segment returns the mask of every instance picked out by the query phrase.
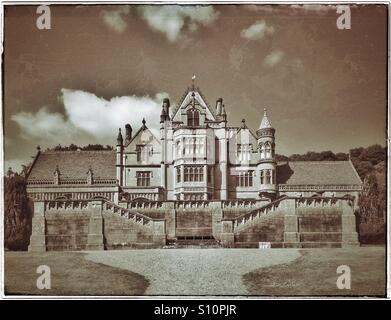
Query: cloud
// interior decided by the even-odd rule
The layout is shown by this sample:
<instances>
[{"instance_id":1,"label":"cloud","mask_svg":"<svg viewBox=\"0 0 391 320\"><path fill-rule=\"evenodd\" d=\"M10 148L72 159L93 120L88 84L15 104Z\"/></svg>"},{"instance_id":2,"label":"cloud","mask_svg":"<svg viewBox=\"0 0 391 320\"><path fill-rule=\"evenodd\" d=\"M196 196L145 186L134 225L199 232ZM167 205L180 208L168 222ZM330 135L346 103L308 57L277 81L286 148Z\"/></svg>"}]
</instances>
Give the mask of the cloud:
<instances>
[{"instance_id":1,"label":"cloud","mask_svg":"<svg viewBox=\"0 0 391 320\"><path fill-rule=\"evenodd\" d=\"M335 5L329 5L311 4L304 4L302 5L291 5L290 7L293 9L297 9L302 10L306 12L314 12L321 13L319 14L325 13L331 10L336 10L337 6Z\"/></svg>"},{"instance_id":2,"label":"cloud","mask_svg":"<svg viewBox=\"0 0 391 320\"><path fill-rule=\"evenodd\" d=\"M125 5L126 6L123 6L119 9L110 11L104 10L102 14L103 16L103 20L107 27L111 29L116 32L121 33L126 29L127 25L126 21L124 20L124 16L128 14L130 10L129 6Z\"/></svg>"},{"instance_id":3,"label":"cloud","mask_svg":"<svg viewBox=\"0 0 391 320\"><path fill-rule=\"evenodd\" d=\"M147 126L156 133L159 126L159 116L163 98L168 97L167 93L159 93L154 97L144 96L140 97L136 96L130 96L114 97L109 100L99 97L91 93L79 90L61 89L61 98L64 104L64 114L49 112L47 108L43 107L38 112L34 113L21 112L12 116L11 119L17 123L22 131L21 134L22 138L44 145L51 145L60 144L64 145L72 143L82 145L90 143L113 144L116 138L119 127L124 127L125 123L130 123L135 131L141 126L141 122L144 117L147 121Z\"/></svg>"},{"instance_id":4,"label":"cloud","mask_svg":"<svg viewBox=\"0 0 391 320\"><path fill-rule=\"evenodd\" d=\"M253 24L246 29L241 30L241 37L250 40L258 40L263 39L266 35L270 35L274 33L274 29L273 26L267 26L266 22L263 20L258 20Z\"/></svg>"},{"instance_id":5,"label":"cloud","mask_svg":"<svg viewBox=\"0 0 391 320\"><path fill-rule=\"evenodd\" d=\"M276 65L283 59L284 55L284 53L280 50L273 50L271 53L266 56L263 62L264 65L268 67L272 67Z\"/></svg>"},{"instance_id":6,"label":"cloud","mask_svg":"<svg viewBox=\"0 0 391 320\"><path fill-rule=\"evenodd\" d=\"M212 6L189 6L167 5L162 6L142 6L138 8L141 15L147 22L151 29L155 31L164 33L170 42L176 42L180 37L180 36L185 26L189 32L193 32L197 30L200 25L205 26L210 26L216 21L219 15L219 12L215 11Z\"/></svg>"}]
</instances>

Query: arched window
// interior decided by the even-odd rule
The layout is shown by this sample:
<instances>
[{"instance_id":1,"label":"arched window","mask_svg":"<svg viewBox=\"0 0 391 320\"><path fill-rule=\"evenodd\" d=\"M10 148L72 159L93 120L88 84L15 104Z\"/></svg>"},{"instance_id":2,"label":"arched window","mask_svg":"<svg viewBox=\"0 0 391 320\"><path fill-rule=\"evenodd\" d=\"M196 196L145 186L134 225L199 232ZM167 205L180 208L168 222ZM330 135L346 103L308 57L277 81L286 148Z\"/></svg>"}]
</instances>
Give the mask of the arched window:
<instances>
[{"instance_id":1,"label":"arched window","mask_svg":"<svg viewBox=\"0 0 391 320\"><path fill-rule=\"evenodd\" d=\"M265 156L266 158L270 158L272 157L271 146L269 142L268 141L265 145Z\"/></svg>"},{"instance_id":2,"label":"arched window","mask_svg":"<svg viewBox=\"0 0 391 320\"><path fill-rule=\"evenodd\" d=\"M177 182L181 182L181 172L180 167L177 167L176 170L177 178Z\"/></svg>"},{"instance_id":3,"label":"arched window","mask_svg":"<svg viewBox=\"0 0 391 320\"><path fill-rule=\"evenodd\" d=\"M261 170L261 184L264 184L265 180L265 177L264 170Z\"/></svg>"},{"instance_id":4,"label":"arched window","mask_svg":"<svg viewBox=\"0 0 391 320\"><path fill-rule=\"evenodd\" d=\"M266 156L266 149L265 144L261 144L260 147L260 153L261 159L264 159Z\"/></svg>"},{"instance_id":5,"label":"arched window","mask_svg":"<svg viewBox=\"0 0 391 320\"><path fill-rule=\"evenodd\" d=\"M265 184L271 184L271 170L264 170L266 171L265 178Z\"/></svg>"},{"instance_id":6,"label":"arched window","mask_svg":"<svg viewBox=\"0 0 391 320\"><path fill-rule=\"evenodd\" d=\"M192 127L195 126L199 126L199 111L193 108L194 109L189 109L187 112L187 125Z\"/></svg>"},{"instance_id":7,"label":"arched window","mask_svg":"<svg viewBox=\"0 0 391 320\"><path fill-rule=\"evenodd\" d=\"M176 143L176 147L177 157L180 157L182 155L181 142L179 139Z\"/></svg>"}]
</instances>

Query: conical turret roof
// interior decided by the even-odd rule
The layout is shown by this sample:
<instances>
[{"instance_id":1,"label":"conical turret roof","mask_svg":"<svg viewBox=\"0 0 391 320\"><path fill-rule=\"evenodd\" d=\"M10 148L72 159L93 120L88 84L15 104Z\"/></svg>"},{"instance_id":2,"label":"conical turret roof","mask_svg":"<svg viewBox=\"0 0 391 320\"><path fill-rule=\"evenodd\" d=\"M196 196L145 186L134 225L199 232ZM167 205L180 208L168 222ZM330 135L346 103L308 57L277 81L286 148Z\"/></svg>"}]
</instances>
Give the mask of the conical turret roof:
<instances>
[{"instance_id":1,"label":"conical turret roof","mask_svg":"<svg viewBox=\"0 0 391 320\"><path fill-rule=\"evenodd\" d=\"M264 112L264 113L259 129L272 128L272 126L268 118L267 114L267 110L265 107Z\"/></svg>"}]
</instances>

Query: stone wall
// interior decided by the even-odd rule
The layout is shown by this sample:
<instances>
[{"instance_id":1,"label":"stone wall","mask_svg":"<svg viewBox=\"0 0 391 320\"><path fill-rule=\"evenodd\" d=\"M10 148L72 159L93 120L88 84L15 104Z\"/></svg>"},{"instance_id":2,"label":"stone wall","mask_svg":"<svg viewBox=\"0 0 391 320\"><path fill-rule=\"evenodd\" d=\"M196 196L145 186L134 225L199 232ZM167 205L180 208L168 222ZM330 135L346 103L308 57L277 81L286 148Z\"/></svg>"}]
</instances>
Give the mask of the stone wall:
<instances>
[{"instance_id":1,"label":"stone wall","mask_svg":"<svg viewBox=\"0 0 391 320\"><path fill-rule=\"evenodd\" d=\"M224 235L225 239L224 245L228 247L255 247L259 246L259 242L269 242L271 247L294 247L298 248L321 247L338 247L355 246L359 245L355 228L354 206L353 201L347 198L301 198L289 198L277 200L264 208L251 211L247 214L237 217L232 217L234 214L225 215L226 231Z\"/></svg>"},{"instance_id":2,"label":"stone wall","mask_svg":"<svg viewBox=\"0 0 391 320\"><path fill-rule=\"evenodd\" d=\"M104 243L105 249L114 249L137 248L150 248L159 246L154 243L154 236L153 229L147 228L126 219L111 212L103 212L103 219Z\"/></svg>"},{"instance_id":3,"label":"stone wall","mask_svg":"<svg viewBox=\"0 0 391 320\"><path fill-rule=\"evenodd\" d=\"M194 236L205 237L209 237L213 235L212 218L212 210L178 210L176 213L176 237L189 237Z\"/></svg>"},{"instance_id":4,"label":"stone wall","mask_svg":"<svg viewBox=\"0 0 391 320\"><path fill-rule=\"evenodd\" d=\"M91 213L81 212L76 212L68 213L61 210L55 213L50 213L46 214L46 246L48 251L54 250L58 251L73 250L87 250L89 225Z\"/></svg>"},{"instance_id":5,"label":"stone wall","mask_svg":"<svg viewBox=\"0 0 391 320\"><path fill-rule=\"evenodd\" d=\"M225 208L219 203L205 203L201 206L184 205L177 206L173 204L140 210L136 208L129 208L102 200L74 201L35 202L32 232L29 251L62 250L88 250L163 247L169 239L171 243L177 239L208 239L215 238L223 247L258 247L260 242L267 242L272 247L293 247L297 248L318 247L342 247L359 245L357 235L352 201L347 198L296 198L292 197L277 200L262 207L246 211L242 208L236 211L231 208Z\"/></svg>"}]
</instances>

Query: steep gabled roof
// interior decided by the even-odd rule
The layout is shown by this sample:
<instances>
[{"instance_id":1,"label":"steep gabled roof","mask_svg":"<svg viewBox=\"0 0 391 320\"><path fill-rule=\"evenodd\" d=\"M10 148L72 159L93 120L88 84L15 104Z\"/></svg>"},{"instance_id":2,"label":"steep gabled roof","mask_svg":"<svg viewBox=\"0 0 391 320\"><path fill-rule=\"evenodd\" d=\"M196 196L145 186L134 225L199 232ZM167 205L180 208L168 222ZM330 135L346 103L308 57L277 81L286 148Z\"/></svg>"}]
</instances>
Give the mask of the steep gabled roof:
<instances>
[{"instance_id":1,"label":"steep gabled roof","mask_svg":"<svg viewBox=\"0 0 391 320\"><path fill-rule=\"evenodd\" d=\"M146 136L150 136L156 143L160 145L161 143L160 141L147 126L144 125L140 127L140 128L128 143L125 144L125 147L127 147L132 144L135 143L141 142L142 138L142 134L145 134Z\"/></svg>"},{"instance_id":2,"label":"steep gabled roof","mask_svg":"<svg viewBox=\"0 0 391 320\"><path fill-rule=\"evenodd\" d=\"M195 88L192 88L188 87L182 97L180 101L176 107L173 111L172 118L174 120L179 110L187 106L190 102L192 98L192 94L194 91L195 95L195 98L199 103L202 106L206 108L208 114L208 111L212 119L208 119L214 121L216 120L216 116L214 110L210 106L201 91L199 87Z\"/></svg>"},{"instance_id":3,"label":"steep gabled roof","mask_svg":"<svg viewBox=\"0 0 391 320\"><path fill-rule=\"evenodd\" d=\"M86 179L89 168L93 169L94 178L101 179L116 179L116 155L115 151L43 151L38 155L29 173L28 181L44 179L52 179L57 166L59 170L62 178L71 179Z\"/></svg>"},{"instance_id":4,"label":"steep gabled roof","mask_svg":"<svg viewBox=\"0 0 391 320\"><path fill-rule=\"evenodd\" d=\"M277 174L277 184L298 185L361 185L362 182L355 169L350 161L290 161L283 163L278 163L276 172Z\"/></svg>"}]
</instances>

